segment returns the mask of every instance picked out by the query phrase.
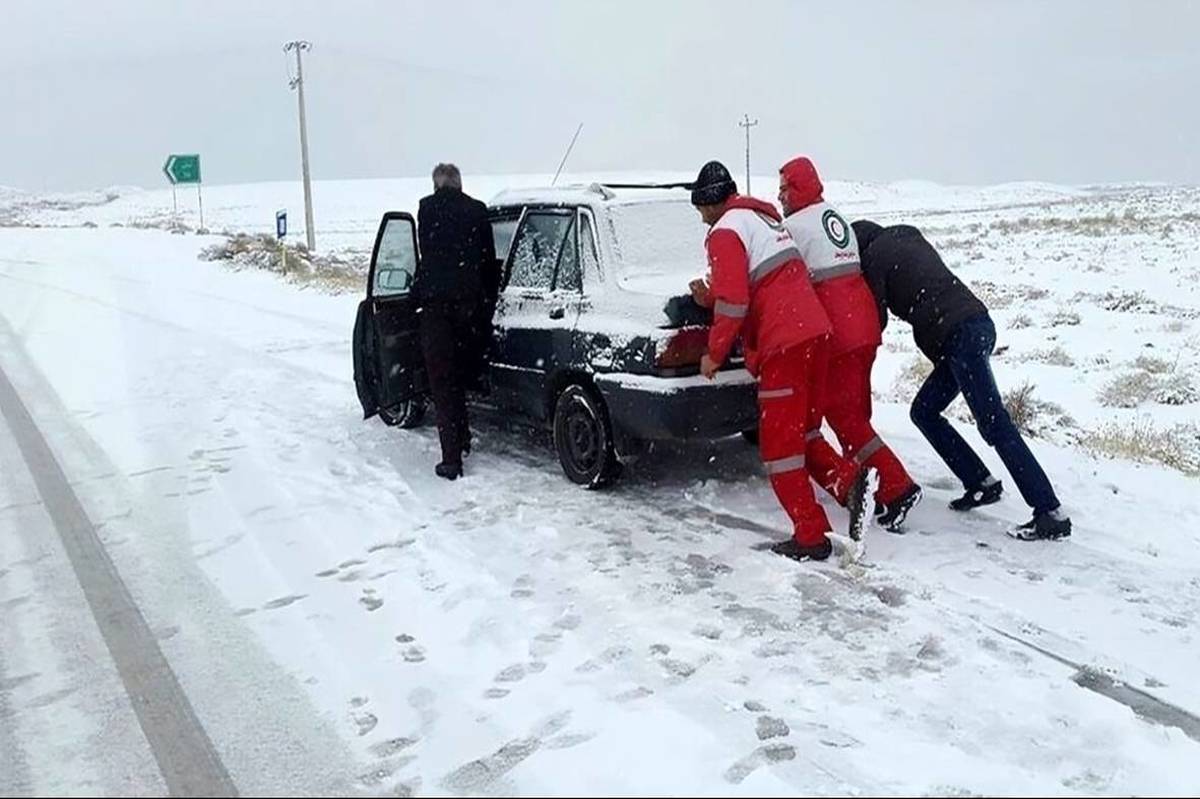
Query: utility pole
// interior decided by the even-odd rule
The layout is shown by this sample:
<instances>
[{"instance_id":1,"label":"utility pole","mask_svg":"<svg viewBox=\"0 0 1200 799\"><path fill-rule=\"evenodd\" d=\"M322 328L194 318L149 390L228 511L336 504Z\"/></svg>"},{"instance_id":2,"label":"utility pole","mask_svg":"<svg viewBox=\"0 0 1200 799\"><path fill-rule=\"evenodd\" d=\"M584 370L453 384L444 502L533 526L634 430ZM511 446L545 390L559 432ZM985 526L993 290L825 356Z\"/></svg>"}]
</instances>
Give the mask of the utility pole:
<instances>
[{"instance_id":1,"label":"utility pole","mask_svg":"<svg viewBox=\"0 0 1200 799\"><path fill-rule=\"evenodd\" d=\"M746 142L745 146L746 170L746 192L747 197L751 194L750 183L750 129L759 124L758 118L752 121L746 113L743 120L737 124L745 129Z\"/></svg>"},{"instance_id":2,"label":"utility pole","mask_svg":"<svg viewBox=\"0 0 1200 799\"><path fill-rule=\"evenodd\" d=\"M290 87L298 91L299 118L303 182L305 202L306 241L309 252L315 251L315 235L313 215L309 157L306 124L306 115L301 53L312 49L311 41L293 40L284 45L284 53L295 50L296 58L296 76L290 80Z\"/></svg>"}]
</instances>

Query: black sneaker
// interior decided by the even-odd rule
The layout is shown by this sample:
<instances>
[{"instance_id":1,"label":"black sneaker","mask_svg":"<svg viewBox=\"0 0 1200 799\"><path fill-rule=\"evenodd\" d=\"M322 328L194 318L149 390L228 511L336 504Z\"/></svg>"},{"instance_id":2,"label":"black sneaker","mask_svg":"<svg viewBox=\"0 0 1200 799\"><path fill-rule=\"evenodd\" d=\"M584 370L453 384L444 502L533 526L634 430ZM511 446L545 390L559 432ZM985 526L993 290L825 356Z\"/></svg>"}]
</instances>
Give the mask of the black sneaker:
<instances>
[{"instance_id":1,"label":"black sneaker","mask_svg":"<svg viewBox=\"0 0 1200 799\"><path fill-rule=\"evenodd\" d=\"M832 552L832 544L826 536L819 545L811 546L803 546L798 544L794 538L789 538L770 547L773 553L799 561L805 561L809 560L820 561L826 560Z\"/></svg>"},{"instance_id":2,"label":"black sneaker","mask_svg":"<svg viewBox=\"0 0 1200 799\"><path fill-rule=\"evenodd\" d=\"M882 505L882 512L876 513L876 522L890 532L897 533L902 532L901 528L908 514L921 500L923 495L921 488L914 483L908 490L891 502Z\"/></svg>"},{"instance_id":3,"label":"black sneaker","mask_svg":"<svg viewBox=\"0 0 1200 799\"><path fill-rule=\"evenodd\" d=\"M1002 482L998 480L978 488L966 491L963 496L950 502L949 507L956 511L966 511L974 508L996 503L1000 500L1003 489Z\"/></svg>"},{"instance_id":4,"label":"black sneaker","mask_svg":"<svg viewBox=\"0 0 1200 799\"><path fill-rule=\"evenodd\" d=\"M461 463L453 463L441 462L435 468L435 472L438 476L451 481L455 480L463 474L463 468Z\"/></svg>"},{"instance_id":5,"label":"black sneaker","mask_svg":"<svg viewBox=\"0 0 1200 799\"><path fill-rule=\"evenodd\" d=\"M871 474L872 470L864 467L859 473L848 492L846 505L849 515L849 537L856 541L861 540L866 521L868 509L867 502Z\"/></svg>"},{"instance_id":6,"label":"black sneaker","mask_svg":"<svg viewBox=\"0 0 1200 799\"><path fill-rule=\"evenodd\" d=\"M1009 532L1011 536L1020 540L1030 541L1039 540L1056 540L1069 537L1072 531L1072 522L1059 508L1053 511L1037 514L1028 522Z\"/></svg>"}]
</instances>

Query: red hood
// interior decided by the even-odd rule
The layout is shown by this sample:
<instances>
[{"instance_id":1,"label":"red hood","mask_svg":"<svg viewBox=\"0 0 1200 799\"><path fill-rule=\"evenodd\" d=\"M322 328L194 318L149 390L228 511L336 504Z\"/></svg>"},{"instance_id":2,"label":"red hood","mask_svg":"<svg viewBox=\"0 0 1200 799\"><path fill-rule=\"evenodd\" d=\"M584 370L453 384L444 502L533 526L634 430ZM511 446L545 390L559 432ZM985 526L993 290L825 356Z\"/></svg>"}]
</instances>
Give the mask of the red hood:
<instances>
[{"instance_id":1,"label":"red hood","mask_svg":"<svg viewBox=\"0 0 1200 799\"><path fill-rule=\"evenodd\" d=\"M727 199L726 210L737 209L746 209L769 215L775 222L780 222L782 218L779 212L773 204L754 197L736 194Z\"/></svg>"},{"instance_id":2,"label":"red hood","mask_svg":"<svg viewBox=\"0 0 1200 799\"><path fill-rule=\"evenodd\" d=\"M785 164L780 171L786 183L788 206L794 212L823 200L823 185L811 160L806 157L798 157Z\"/></svg>"}]
</instances>

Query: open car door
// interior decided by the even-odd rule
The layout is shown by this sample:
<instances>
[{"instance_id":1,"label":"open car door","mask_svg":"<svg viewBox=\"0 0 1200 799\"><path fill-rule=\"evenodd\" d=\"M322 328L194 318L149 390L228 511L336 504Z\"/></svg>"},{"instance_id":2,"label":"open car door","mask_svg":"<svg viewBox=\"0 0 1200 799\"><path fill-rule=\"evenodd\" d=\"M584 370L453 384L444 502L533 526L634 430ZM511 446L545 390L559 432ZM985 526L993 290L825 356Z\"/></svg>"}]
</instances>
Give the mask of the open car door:
<instances>
[{"instance_id":1,"label":"open car door","mask_svg":"<svg viewBox=\"0 0 1200 799\"><path fill-rule=\"evenodd\" d=\"M396 418L399 407L420 399L428 392L420 339L417 300L413 292L419 264L415 221L410 213L388 211L381 220L371 258L366 299L359 305L354 328L353 349L355 382L365 419L384 411L385 418Z\"/></svg>"}]
</instances>

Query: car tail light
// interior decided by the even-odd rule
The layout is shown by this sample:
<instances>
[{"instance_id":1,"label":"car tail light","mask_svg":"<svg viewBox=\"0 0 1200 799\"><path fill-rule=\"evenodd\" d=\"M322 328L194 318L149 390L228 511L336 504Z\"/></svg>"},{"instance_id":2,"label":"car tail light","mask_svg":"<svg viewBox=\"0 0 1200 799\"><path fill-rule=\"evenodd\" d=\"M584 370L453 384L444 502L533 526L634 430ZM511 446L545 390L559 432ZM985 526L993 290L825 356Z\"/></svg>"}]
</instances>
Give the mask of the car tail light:
<instances>
[{"instance_id":1,"label":"car tail light","mask_svg":"<svg viewBox=\"0 0 1200 799\"><path fill-rule=\"evenodd\" d=\"M656 347L655 368L661 370L672 370L698 366L706 350L709 330L705 327L686 327L672 332L669 338L658 341Z\"/></svg>"}]
</instances>

